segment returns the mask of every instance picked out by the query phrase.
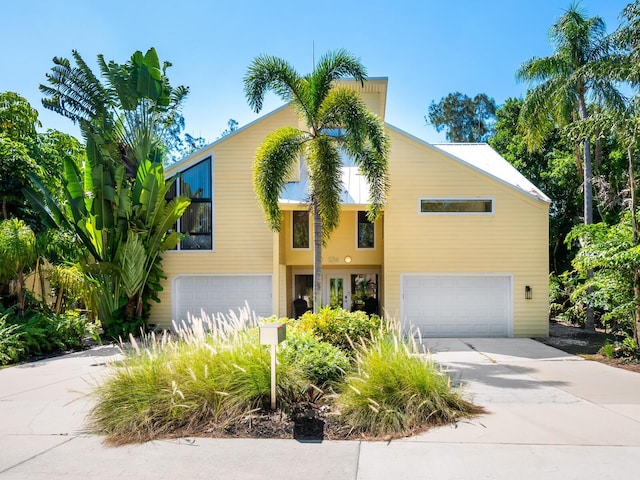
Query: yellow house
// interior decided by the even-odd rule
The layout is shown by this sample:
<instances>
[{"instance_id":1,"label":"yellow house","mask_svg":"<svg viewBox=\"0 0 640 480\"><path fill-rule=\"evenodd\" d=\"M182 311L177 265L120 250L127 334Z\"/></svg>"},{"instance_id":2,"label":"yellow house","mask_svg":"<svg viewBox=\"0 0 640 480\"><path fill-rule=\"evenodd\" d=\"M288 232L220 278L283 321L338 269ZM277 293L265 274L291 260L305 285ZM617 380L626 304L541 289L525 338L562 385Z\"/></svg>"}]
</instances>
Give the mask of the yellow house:
<instances>
[{"instance_id":1,"label":"yellow house","mask_svg":"<svg viewBox=\"0 0 640 480\"><path fill-rule=\"evenodd\" d=\"M430 144L386 124L391 143L389 176L391 186L383 215L372 225L365 216L369 187L348 158L344 158L342 219L323 251L323 293L320 304L382 313L419 328L423 336L543 336L548 334L548 198L486 144ZM233 311L247 303L258 315L294 317L312 305L312 281L313 258L310 220L305 204L307 175L303 158L279 201L285 217L279 234L269 230L252 187L253 154L269 132L287 125L300 126L294 109L287 105L224 137L167 169L167 177L177 176L173 193L191 196L192 204L176 228L189 235L176 250L164 254L165 281L160 304L153 307L151 322L165 327L194 315ZM375 77L364 84L343 81L358 91L373 112L384 119L388 79Z\"/></svg>"}]
</instances>

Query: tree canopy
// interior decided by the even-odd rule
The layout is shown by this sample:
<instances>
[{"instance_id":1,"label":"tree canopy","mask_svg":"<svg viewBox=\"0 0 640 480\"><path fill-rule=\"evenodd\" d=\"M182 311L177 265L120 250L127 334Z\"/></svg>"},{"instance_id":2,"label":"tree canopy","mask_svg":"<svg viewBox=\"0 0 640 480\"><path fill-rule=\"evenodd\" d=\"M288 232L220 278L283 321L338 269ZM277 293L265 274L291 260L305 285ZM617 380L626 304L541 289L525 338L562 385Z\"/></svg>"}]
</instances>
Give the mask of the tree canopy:
<instances>
[{"instance_id":1,"label":"tree canopy","mask_svg":"<svg viewBox=\"0 0 640 480\"><path fill-rule=\"evenodd\" d=\"M447 140L454 142L486 142L492 135L495 121L496 105L494 99L489 97L485 94L478 94L473 99L456 91L444 97L438 103L432 102L429 107L428 116L424 119L439 132L445 130Z\"/></svg>"}]
</instances>

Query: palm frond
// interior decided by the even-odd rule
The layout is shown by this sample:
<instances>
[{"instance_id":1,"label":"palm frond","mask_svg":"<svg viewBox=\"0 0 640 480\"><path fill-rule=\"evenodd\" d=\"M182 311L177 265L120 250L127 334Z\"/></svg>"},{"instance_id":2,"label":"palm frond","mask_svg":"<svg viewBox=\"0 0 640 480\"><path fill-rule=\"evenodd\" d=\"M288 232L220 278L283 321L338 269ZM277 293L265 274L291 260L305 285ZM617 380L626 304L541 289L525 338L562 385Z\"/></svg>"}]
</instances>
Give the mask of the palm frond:
<instances>
[{"instance_id":1,"label":"palm frond","mask_svg":"<svg viewBox=\"0 0 640 480\"><path fill-rule=\"evenodd\" d=\"M306 77L308 84L308 100L311 106L310 110L314 112L318 110L331 89L334 81L342 78L351 77L363 85L366 78L366 69L357 58L345 50L341 49L324 54L319 60L312 74Z\"/></svg>"},{"instance_id":2,"label":"palm frond","mask_svg":"<svg viewBox=\"0 0 640 480\"><path fill-rule=\"evenodd\" d=\"M289 102L295 99L300 106L304 106L304 97L301 86L301 80L299 75L296 71L289 63L282 59L274 56L263 55L256 58L250 65L244 79L244 87L245 95L250 106L256 113L261 111L265 95L268 91L272 91L278 95L284 102Z\"/></svg>"},{"instance_id":3,"label":"palm frond","mask_svg":"<svg viewBox=\"0 0 640 480\"><path fill-rule=\"evenodd\" d=\"M292 127L285 127L269 134L256 152L253 175L254 187L259 200L263 207L270 228L275 231L280 231L282 216L278 203L279 197L289 176L301 153L304 145L308 140L308 134Z\"/></svg>"},{"instance_id":4,"label":"palm frond","mask_svg":"<svg viewBox=\"0 0 640 480\"><path fill-rule=\"evenodd\" d=\"M72 67L68 59L55 57L53 60L54 64L50 73L46 75L48 85L40 85L40 91L46 96L42 101L44 106L76 122L93 118L100 115L104 116L110 105L110 94L95 76L77 51L72 51L77 67Z\"/></svg>"},{"instance_id":5,"label":"palm frond","mask_svg":"<svg viewBox=\"0 0 640 480\"><path fill-rule=\"evenodd\" d=\"M313 205L317 205L318 212L322 220L322 236L325 241L329 238L330 234L338 225L340 216L340 204L342 189L341 167L342 163L339 152L334 145L333 139L327 135L319 135L310 140L307 150L307 159L309 172L310 192Z\"/></svg>"}]
</instances>

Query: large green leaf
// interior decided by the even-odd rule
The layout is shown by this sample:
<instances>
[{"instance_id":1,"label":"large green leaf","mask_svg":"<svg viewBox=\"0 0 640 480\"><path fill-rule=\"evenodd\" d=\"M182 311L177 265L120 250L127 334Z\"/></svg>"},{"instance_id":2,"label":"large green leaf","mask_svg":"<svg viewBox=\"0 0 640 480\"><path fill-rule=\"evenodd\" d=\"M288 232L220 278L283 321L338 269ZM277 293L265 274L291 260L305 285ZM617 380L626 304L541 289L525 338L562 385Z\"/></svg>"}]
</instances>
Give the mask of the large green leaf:
<instances>
[{"instance_id":1,"label":"large green leaf","mask_svg":"<svg viewBox=\"0 0 640 480\"><path fill-rule=\"evenodd\" d=\"M120 251L119 258L119 263L123 288L128 298L132 298L141 292L144 285L145 275L145 267L147 256L145 249L138 235L134 232L130 232L127 240L123 245Z\"/></svg>"},{"instance_id":2,"label":"large green leaf","mask_svg":"<svg viewBox=\"0 0 640 480\"><path fill-rule=\"evenodd\" d=\"M137 74L137 83L136 88L138 95L142 98L148 98L152 100L157 100L162 96L163 90L162 74L157 53L154 48L150 48L140 63L135 65L138 69Z\"/></svg>"},{"instance_id":3,"label":"large green leaf","mask_svg":"<svg viewBox=\"0 0 640 480\"><path fill-rule=\"evenodd\" d=\"M145 225L153 225L157 210L165 200L164 197L166 190L164 179L164 172L161 164L152 164L146 160L138 171L135 183L140 185L140 191L139 203L141 208L139 216L143 221Z\"/></svg>"},{"instance_id":4,"label":"large green leaf","mask_svg":"<svg viewBox=\"0 0 640 480\"><path fill-rule=\"evenodd\" d=\"M115 198L115 190L110 173L104 165L96 165L92 171L92 175L94 186L93 196L94 196L92 212L96 218L96 227L100 230L111 228L114 224L114 216L113 205Z\"/></svg>"},{"instance_id":5,"label":"large green leaf","mask_svg":"<svg viewBox=\"0 0 640 480\"><path fill-rule=\"evenodd\" d=\"M64 173L64 177L66 184L66 191L69 203L74 220L77 221L87 213L85 202L86 196L83 185L82 176L78 167L72 159L68 158L64 158L63 161Z\"/></svg>"}]
</instances>

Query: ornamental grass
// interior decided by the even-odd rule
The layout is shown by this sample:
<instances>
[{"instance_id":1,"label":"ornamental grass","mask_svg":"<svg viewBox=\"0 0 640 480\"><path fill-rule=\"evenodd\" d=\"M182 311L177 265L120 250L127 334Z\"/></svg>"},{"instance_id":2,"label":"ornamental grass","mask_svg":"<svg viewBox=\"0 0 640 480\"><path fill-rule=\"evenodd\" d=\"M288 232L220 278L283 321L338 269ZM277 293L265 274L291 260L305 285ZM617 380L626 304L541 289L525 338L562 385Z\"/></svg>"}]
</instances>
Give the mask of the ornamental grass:
<instances>
[{"instance_id":1,"label":"ornamental grass","mask_svg":"<svg viewBox=\"0 0 640 480\"><path fill-rule=\"evenodd\" d=\"M398 327L388 323L369 341L363 341L356 348L355 361L350 375L346 377L344 386L337 399L337 406L342 421L364 437L393 437L406 436L423 431L432 426L455 422L461 418L484 412L484 410L463 399L459 391L452 387L449 377L433 362L413 335L402 336Z\"/></svg>"}]
</instances>

